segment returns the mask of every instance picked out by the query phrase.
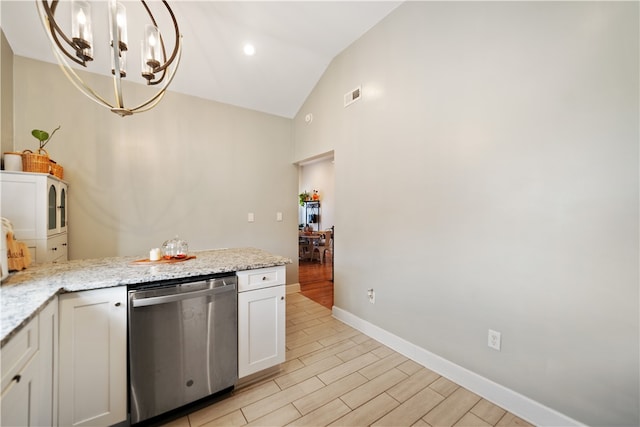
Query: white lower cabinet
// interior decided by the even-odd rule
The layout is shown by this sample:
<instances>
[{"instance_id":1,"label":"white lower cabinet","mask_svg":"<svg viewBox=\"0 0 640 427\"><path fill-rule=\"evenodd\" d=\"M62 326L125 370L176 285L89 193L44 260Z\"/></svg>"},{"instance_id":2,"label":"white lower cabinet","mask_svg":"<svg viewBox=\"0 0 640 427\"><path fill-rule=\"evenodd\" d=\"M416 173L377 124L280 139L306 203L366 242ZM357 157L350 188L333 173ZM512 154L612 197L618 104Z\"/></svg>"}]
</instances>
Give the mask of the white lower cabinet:
<instances>
[{"instance_id":1,"label":"white lower cabinet","mask_svg":"<svg viewBox=\"0 0 640 427\"><path fill-rule=\"evenodd\" d=\"M38 389L39 393L39 412L38 416L39 420L38 425L43 426L53 426L57 424L58 404L58 395L57 391L58 381L58 371L57 367L58 359L58 299L56 296L40 313L38 317L39 321L39 347L40 381Z\"/></svg>"},{"instance_id":2,"label":"white lower cabinet","mask_svg":"<svg viewBox=\"0 0 640 427\"><path fill-rule=\"evenodd\" d=\"M2 391L0 397L0 426L49 426L54 425L55 416L56 380L54 365L55 350L57 345L57 299L53 300L15 336L3 346L0 352L2 379Z\"/></svg>"},{"instance_id":3,"label":"white lower cabinet","mask_svg":"<svg viewBox=\"0 0 640 427\"><path fill-rule=\"evenodd\" d=\"M36 355L13 377L11 382L8 387L3 393L1 399L1 409L0 424L4 426L29 426L38 425L39 415L38 411L39 407L38 399L39 373L39 364Z\"/></svg>"},{"instance_id":4,"label":"white lower cabinet","mask_svg":"<svg viewBox=\"0 0 640 427\"><path fill-rule=\"evenodd\" d=\"M285 266L238 272L238 376L241 378L277 365L285 361L285 316L286 312L285 289Z\"/></svg>"},{"instance_id":5,"label":"white lower cabinet","mask_svg":"<svg viewBox=\"0 0 640 427\"><path fill-rule=\"evenodd\" d=\"M127 366L126 362L127 298L126 286L117 287L63 294L59 298L60 325L59 330L59 393L58 426L108 426L127 420Z\"/></svg>"}]
</instances>

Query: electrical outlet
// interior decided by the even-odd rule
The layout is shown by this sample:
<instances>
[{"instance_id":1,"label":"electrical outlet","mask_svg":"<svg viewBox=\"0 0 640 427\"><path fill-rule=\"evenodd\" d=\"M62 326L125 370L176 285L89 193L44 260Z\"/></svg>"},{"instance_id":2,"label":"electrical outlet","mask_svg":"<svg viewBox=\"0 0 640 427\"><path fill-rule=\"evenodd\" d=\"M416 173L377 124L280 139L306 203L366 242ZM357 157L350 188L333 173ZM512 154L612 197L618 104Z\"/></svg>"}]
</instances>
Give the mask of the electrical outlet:
<instances>
[{"instance_id":1,"label":"electrical outlet","mask_svg":"<svg viewBox=\"0 0 640 427\"><path fill-rule=\"evenodd\" d=\"M501 333L490 329L488 331L488 346L498 351L500 351L501 347Z\"/></svg>"},{"instance_id":2,"label":"electrical outlet","mask_svg":"<svg viewBox=\"0 0 640 427\"><path fill-rule=\"evenodd\" d=\"M375 293L373 289L371 288L370 290L369 288L367 292L368 294L369 301L371 304L375 304Z\"/></svg>"}]
</instances>

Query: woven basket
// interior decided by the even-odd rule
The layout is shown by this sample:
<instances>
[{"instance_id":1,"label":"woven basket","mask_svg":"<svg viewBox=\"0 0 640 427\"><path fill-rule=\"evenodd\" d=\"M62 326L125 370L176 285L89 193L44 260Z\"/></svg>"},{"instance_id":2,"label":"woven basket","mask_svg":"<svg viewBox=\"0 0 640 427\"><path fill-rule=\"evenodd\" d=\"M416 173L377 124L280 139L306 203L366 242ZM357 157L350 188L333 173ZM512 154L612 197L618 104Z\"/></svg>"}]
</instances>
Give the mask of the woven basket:
<instances>
[{"instance_id":1,"label":"woven basket","mask_svg":"<svg viewBox=\"0 0 640 427\"><path fill-rule=\"evenodd\" d=\"M24 150L22 153L23 171L28 172L49 173L51 169L50 166L50 159L48 154L45 149L39 149L37 154L32 152L31 150ZM39 154L43 152L45 154Z\"/></svg>"},{"instance_id":2,"label":"woven basket","mask_svg":"<svg viewBox=\"0 0 640 427\"><path fill-rule=\"evenodd\" d=\"M64 172L63 167L52 160L50 160L50 166L51 170L50 173L56 177L62 180L64 176Z\"/></svg>"}]
</instances>

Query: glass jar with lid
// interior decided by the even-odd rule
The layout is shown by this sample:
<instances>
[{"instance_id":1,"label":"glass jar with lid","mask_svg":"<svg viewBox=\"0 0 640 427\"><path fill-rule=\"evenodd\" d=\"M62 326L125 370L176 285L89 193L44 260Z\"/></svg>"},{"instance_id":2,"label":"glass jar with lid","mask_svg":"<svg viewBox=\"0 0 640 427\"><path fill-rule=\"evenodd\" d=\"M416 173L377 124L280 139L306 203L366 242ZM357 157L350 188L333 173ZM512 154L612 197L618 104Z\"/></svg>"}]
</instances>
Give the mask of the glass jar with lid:
<instances>
[{"instance_id":1,"label":"glass jar with lid","mask_svg":"<svg viewBox=\"0 0 640 427\"><path fill-rule=\"evenodd\" d=\"M184 240L176 236L175 238L165 241L162 246L162 253L164 259L177 259L186 258L188 254L188 243Z\"/></svg>"}]
</instances>

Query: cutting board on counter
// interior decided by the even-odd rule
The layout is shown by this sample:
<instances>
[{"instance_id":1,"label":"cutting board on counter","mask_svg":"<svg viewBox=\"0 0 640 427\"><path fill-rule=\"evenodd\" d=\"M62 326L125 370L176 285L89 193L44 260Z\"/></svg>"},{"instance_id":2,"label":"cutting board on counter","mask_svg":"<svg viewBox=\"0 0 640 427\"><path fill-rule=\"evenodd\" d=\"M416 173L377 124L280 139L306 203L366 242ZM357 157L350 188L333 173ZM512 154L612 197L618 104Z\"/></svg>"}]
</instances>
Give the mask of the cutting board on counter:
<instances>
[{"instance_id":1,"label":"cutting board on counter","mask_svg":"<svg viewBox=\"0 0 640 427\"><path fill-rule=\"evenodd\" d=\"M132 261L131 260L130 265L149 265L168 264L177 263L186 261L197 258L195 255L191 255L184 258L177 258L163 259L156 261L152 261L149 259L143 259Z\"/></svg>"}]
</instances>

